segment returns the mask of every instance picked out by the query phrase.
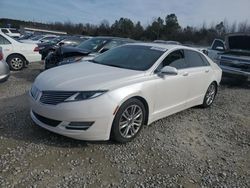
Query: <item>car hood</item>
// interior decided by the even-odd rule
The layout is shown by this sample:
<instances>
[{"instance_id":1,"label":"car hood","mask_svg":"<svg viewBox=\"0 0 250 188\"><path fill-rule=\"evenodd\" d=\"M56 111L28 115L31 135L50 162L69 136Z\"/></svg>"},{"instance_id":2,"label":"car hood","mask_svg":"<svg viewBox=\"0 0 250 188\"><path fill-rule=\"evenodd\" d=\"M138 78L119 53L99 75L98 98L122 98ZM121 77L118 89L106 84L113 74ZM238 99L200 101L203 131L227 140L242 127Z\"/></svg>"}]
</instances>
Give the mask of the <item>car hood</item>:
<instances>
[{"instance_id":1,"label":"car hood","mask_svg":"<svg viewBox=\"0 0 250 188\"><path fill-rule=\"evenodd\" d=\"M250 34L238 33L234 34L230 34L226 36L225 45L226 43L226 49L230 51L243 51L250 52Z\"/></svg>"},{"instance_id":2,"label":"car hood","mask_svg":"<svg viewBox=\"0 0 250 188\"><path fill-rule=\"evenodd\" d=\"M144 76L144 72L118 68L114 67L97 64L86 61L85 62L66 65L50 69L40 74L36 79L34 84L40 91L48 90L63 91L100 90L112 89L127 82L135 79Z\"/></svg>"}]
</instances>

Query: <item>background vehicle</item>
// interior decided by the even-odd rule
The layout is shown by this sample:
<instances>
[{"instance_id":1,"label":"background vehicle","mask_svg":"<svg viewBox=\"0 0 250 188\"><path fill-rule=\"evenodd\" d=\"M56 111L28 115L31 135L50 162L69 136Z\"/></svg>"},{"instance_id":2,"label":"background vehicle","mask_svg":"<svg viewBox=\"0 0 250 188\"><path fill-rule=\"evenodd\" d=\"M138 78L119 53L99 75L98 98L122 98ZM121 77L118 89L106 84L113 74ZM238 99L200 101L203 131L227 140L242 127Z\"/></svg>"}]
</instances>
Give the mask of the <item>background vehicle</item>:
<instances>
[{"instance_id":1,"label":"background vehicle","mask_svg":"<svg viewBox=\"0 0 250 188\"><path fill-rule=\"evenodd\" d=\"M31 116L35 123L53 132L77 139L88 140L107 140L110 138L122 143L130 141L139 133L143 125L149 124L159 119L175 113L193 106L201 105L204 107L208 107L212 105L221 79L221 69L210 59L202 53L194 49L178 45L167 45L152 43L136 43L134 44L128 44L112 49L85 63L80 63L58 67L41 73L36 79L30 91L31 111Z\"/></svg>"},{"instance_id":2,"label":"background vehicle","mask_svg":"<svg viewBox=\"0 0 250 188\"><path fill-rule=\"evenodd\" d=\"M224 52L226 47L225 46L225 42L223 40L219 39L215 39L212 44L210 48L207 49L207 55L215 62L217 62L219 57L219 53L220 54Z\"/></svg>"},{"instance_id":3,"label":"background vehicle","mask_svg":"<svg viewBox=\"0 0 250 188\"><path fill-rule=\"evenodd\" d=\"M38 35L36 36L35 36L25 40L20 40L20 42L29 43L36 44L46 42L48 42L58 37L57 35Z\"/></svg>"},{"instance_id":4,"label":"background vehicle","mask_svg":"<svg viewBox=\"0 0 250 188\"><path fill-rule=\"evenodd\" d=\"M82 42L88 39L89 39L89 37L67 36L60 36L48 42L46 42L38 44L39 50L39 52L42 56L42 60L51 52L53 52L61 46L70 46L74 47L79 45Z\"/></svg>"},{"instance_id":5,"label":"background vehicle","mask_svg":"<svg viewBox=\"0 0 250 188\"><path fill-rule=\"evenodd\" d=\"M156 43L165 44L180 45L181 45L181 43L177 41L171 41L159 40L155 40L152 42Z\"/></svg>"},{"instance_id":6,"label":"background vehicle","mask_svg":"<svg viewBox=\"0 0 250 188\"><path fill-rule=\"evenodd\" d=\"M45 59L45 69L51 68L57 66L61 64L67 64L75 62L80 60L84 57L86 59L92 59L102 53L110 49L118 46L123 44L135 42L133 40L129 39L114 37L94 37L90 39L83 42L79 45L76 47L61 47L53 53L49 54Z\"/></svg>"},{"instance_id":7,"label":"background vehicle","mask_svg":"<svg viewBox=\"0 0 250 188\"><path fill-rule=\"evenodd\" d=\"M1 32L0 33L0 47L1 45L3 51L4 59L8 64L9 65L11 70L20 70L26 66L29 62L34 62L39 61L41 60L41 56L38 51L38 47L36 44L32 44L22 43L8 36Z\"/></svg>"},{"instance_id":8,"label":"background vehicle","mask_svg":"<svg viewBox=\"0 0 250 188\"><path fill-rule=\"evenodd\" d=\"M215 61L221 68L223 72L223 76L229 77L232 78L237 78L243 80L250 80L250 34L244 33L235 33L231 34L228 34L225 38L225 43L221 40L216 39L213 43L212 46L212 50L210 50L208 55L212 58L216 60Z\"/></svg>"},{"instance_id":9,"label":"background vehicle","mask_svg":"<svg viewBox=\"0 0 250 188\"><path fill-rule=\"evenodd\" d=\"M2 49L0 46L0 82L6 81L8 78L10 74L9 67L5 61L3 61L3 56Z\"/></svg>"},{"instance_id":10,"label":"background vehicle","mask_svg":"<svg viewBox=\"0 0 250 188\"><path fill-rule=\"evenodd\" d=\"M13 28L0 28L0 31L13 38L17 38L16 39L20 37L21 35L19 31L17 29Z\"/></svg>"},{"instance_id":11,"label":"background vehicle","mask_svg":"<svg viewBox=\"0 0 250 188\"><path fill-rule=\"evenodd\" d=\"M26 33L28 32L25 33L18 38L19 41L24 40L30 39L31 38L37 35L33 34L35 33L30 32Z\"/></svg>"}]
</instances>

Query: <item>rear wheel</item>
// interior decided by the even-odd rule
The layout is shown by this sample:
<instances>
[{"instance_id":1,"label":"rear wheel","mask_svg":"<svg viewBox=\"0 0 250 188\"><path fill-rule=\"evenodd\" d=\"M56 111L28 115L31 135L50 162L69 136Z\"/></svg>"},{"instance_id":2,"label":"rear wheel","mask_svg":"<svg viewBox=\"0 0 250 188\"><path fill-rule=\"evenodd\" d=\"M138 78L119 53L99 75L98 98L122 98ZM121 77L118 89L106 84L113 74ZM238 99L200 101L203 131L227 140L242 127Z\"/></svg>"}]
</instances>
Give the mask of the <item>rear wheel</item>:
<instances>
[{"instance_id":1,"label":"rear wheel","mask_svg":"<svg viewBox=\"0 0 250 188\"><path fill-rule=\"evenodd\" d=\"M11 70L17 71L23 69L25 66L25 60L22 56L18 55L12 55L7 58L7 63L8 63Z\"/></svg>"},{"instance_id":2,"label":"rear wheel","mask_svg":"<svg viewBox=\"0 0 250 188\"><path fill-rule=\"evenodd\" d=\"M202 106L203 107L205 108L211 106L214 101L217 91L217 86L215 82L214 82L210 84L205 95Z\"/></svg>"},{"instance_id":3,"label":"rear wheel","mask_svg":"<svg viewBox=\"0 0 250 188\"><path fill-rule=\"evenodd\" d=\"M116 141L121 143L125 143L130 141L136 137L140 131L142 127L145 122L145 118L146 112L145 108L143 104L140 100L133 98L125 102L119 109L114 119L112 127L111 134L112 139Z\"/></svg>"}]
</instances>

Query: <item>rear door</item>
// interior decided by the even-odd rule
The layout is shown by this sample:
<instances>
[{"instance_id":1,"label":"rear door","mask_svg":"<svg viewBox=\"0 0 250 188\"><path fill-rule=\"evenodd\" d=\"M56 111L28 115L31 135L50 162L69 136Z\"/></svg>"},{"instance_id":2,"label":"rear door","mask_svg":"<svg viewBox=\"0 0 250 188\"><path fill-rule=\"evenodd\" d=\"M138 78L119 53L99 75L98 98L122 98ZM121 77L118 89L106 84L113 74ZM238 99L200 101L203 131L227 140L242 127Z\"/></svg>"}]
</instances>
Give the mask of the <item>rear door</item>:
<instances>
[{"instance_id":1,"label":"rear door","mask_svg":"<svg viewBox=\"0 0 250 188\"><path fill-rule=\"evenodd\" d=\"M192 106L203 101L204 96L209 85L210 80L212 72L212 70L210 64L204 59L203 55L198 52L191 50L184 50L185 58L185 60L187 63L188 68L185 71L190 84L191 84L189 88L187 100L187 107Z\"/></svg>"}]
</instances>

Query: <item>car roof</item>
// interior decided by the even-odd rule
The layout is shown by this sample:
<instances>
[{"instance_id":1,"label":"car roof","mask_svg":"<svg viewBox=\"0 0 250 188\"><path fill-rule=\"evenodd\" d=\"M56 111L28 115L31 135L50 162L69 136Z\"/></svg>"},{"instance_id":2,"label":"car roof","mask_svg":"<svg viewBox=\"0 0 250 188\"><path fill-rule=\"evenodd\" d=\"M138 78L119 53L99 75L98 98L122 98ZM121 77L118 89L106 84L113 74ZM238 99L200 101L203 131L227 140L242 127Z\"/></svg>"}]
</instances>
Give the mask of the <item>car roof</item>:
<instances>
[{"instance_id":1,"label":"car roof","mask_svg":"<svg viewBox=\"0 0 250 188\"><path fill-rule=\"evenodd\" d=\"M196 51L200 52L194 48L189 47L181 45L168 44L158 43L149 42L147 43L143 42L145 43L141 42L136 42L138 43L134 43L124 44L127 45L134 45L147 46L159 48L163 48L167 50L176 49L188 49Z\"/></svg>"},{"instance_id":2,"label":"car roof","mask_svg":"<svg viewBox=\"0 0 250 188\"><path fill-rule=\"evenodd\" d=\"M132 39L128 38L115 37L111 36L98 36L91 38L93 39L94 38L107 39L113 40L118 39L116 40L121 40L134 41Z\"/></svg>"}]
</instances>

